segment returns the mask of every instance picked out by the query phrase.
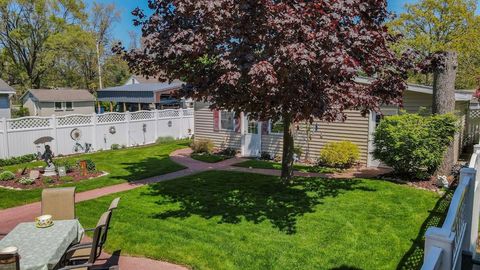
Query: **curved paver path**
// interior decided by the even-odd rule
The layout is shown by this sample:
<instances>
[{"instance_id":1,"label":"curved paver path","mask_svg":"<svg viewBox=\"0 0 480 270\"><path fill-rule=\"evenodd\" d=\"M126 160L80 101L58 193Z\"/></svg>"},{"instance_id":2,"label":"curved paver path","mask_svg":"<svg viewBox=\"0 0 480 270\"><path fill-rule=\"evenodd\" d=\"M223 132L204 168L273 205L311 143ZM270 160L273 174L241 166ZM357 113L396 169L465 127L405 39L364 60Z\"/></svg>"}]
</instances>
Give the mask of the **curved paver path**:
<instances>
[{"instance_id":1,"label":"curved paver path","mask_svg":"<svg viewBox=\"0 0 480 270\"><path fill-rule=\"evenodd\" d=\"M246 160L238 157L216 163L206 163L192 159L190 156L192 152L191 149L181 149L171 153L170 158L174 161L186 167L186 169L133 182L120 184L83 192L76 194L76 202L81 202L120 192L131 190L146 185L170 180L210 170L216 170L233 171L271 175L280 175L280 171L271 169L258 169L237 167L231 166ZM142 258L123 256L113 253L115 255L103 254L99 261L110 265L114 265L118 264L122 270L168 270L187 269L185 267L165 262ZM22 222L30 222L41 213L40 202L37 202L21 206L0 210L0 238L11 230L18 224ZM295 176L334 178L365 178L372 177L385 172L385 170L379 169L364 169L360 170L354 170L343 173L333 175L327 174L309 173L295 172Z\"/></svg>"}]
</instances>

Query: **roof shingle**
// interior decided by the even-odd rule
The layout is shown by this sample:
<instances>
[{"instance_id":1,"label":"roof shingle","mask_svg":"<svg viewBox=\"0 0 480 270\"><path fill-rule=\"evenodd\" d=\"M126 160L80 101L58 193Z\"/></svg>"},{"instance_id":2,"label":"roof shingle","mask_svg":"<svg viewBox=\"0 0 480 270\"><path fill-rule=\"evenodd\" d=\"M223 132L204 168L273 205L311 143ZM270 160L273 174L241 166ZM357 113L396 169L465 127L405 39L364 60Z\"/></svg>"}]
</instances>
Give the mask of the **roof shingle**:
<instances>
[{"instance_id":1,"label":"roof shingle","mask_svg":"<svg viewBox=\"0 0 480 270\"><path fill-rule=\"evenodd\" d=\"M95 97L87 90L77 89L79 90L71 89L52 90L46 89L32 89L28 91L34 96L34 97L40 101L62 102L73 101L95 101Z\"/></svg>"}]
</instances>

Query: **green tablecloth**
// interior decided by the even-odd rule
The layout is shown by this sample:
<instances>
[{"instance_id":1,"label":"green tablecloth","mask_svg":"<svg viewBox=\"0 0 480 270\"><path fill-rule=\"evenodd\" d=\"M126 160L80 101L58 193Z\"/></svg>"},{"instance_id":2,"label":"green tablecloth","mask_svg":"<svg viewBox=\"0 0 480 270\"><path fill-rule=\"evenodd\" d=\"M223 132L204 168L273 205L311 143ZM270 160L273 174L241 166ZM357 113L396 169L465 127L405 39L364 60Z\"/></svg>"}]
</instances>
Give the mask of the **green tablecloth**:
<instances>
[{"instance_id":1,"label":"green tablecloth","mask_svg":"<svg viewBox=\"0 0 480 270\"><path fill-rule=\"evenodd\" d=\"M69 220L65 221L54 221L54 225L48 228L40 229L35 227L35 223L21 223L4 238L0 242L0 249L11 246L18 247L20 258L20 266L21 270L46 270L53 269L58 263L69 246L73 243L78 243L83 236L84 230L78 220Z\"/></svg>"}]
</instances>

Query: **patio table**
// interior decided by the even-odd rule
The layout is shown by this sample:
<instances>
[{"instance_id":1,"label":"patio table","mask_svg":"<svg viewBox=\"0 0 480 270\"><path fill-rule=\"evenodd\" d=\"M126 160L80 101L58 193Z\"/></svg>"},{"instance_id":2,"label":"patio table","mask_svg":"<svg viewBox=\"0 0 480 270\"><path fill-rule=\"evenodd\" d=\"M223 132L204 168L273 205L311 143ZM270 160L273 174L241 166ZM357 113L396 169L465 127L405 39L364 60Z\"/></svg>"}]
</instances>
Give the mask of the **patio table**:
<instances>
[{"instance_id":1,"label":"patio table","mask_svg":"<svg viewBox=\"0 0 480 270\"><path fill-rule=\"evenodd\" d=\"M34 222L30 223L22 223L18 225L6 236L0 242L0 249L11 246L17 247L20 258L20 270L45 270L54 269L61 259L64 254L71 244L79 242L83 236L84 230L78 220L67 220L65 221L54 221L54 225L48 228L37 228Z\"/></svg>"}]
</instances>

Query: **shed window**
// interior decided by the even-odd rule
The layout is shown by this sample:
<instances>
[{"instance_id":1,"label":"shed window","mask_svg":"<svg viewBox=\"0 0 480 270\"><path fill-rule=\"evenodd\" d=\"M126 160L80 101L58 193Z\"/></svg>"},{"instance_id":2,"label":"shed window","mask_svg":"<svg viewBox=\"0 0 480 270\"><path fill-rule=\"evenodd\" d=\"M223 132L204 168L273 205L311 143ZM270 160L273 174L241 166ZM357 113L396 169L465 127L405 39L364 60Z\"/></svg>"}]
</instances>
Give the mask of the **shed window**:
<instances>
[{"instance_id":1,"label":"shed window","mask_svg":"<svg viewBox=\"0 0 480 270\"><path fill-rule=\"evenodd\" d=\"M66 102L65 104L66 110L73 110L73 102Z\"/></svg>"},{"instance_id":2,"label":"shed window","mask_svg":"<svg viewBox=\"0 0 480 270\"><path fill-rule=\"evenodd\" d=\"M225 111L221 111L220 117L221 129L224 130L229 130L233 131L235 126L234 121L235 117L234 112Z\"/></svg>"},{"instance_id":3,"label":"shed window","mask_svg":"<svg viewBox=\"0 0 480 270\"><path fill-rule=\"evenodd\" d=\"M55 107L55 110L63 110L62 102L55 102L55 106L54 104Z\"/></svg>"},{"instance_id":4,"label":"shed window","mask_svg":"<svg viewBox=\"0 0 480 270\"><path fill-rule=\"evenodd\" d=\"M279 134L283 134L284 130L284 126L283 121L281 118L280 120L273 122L274 121L270 121L270 133Z\"/></svg>"}]
</instances>

